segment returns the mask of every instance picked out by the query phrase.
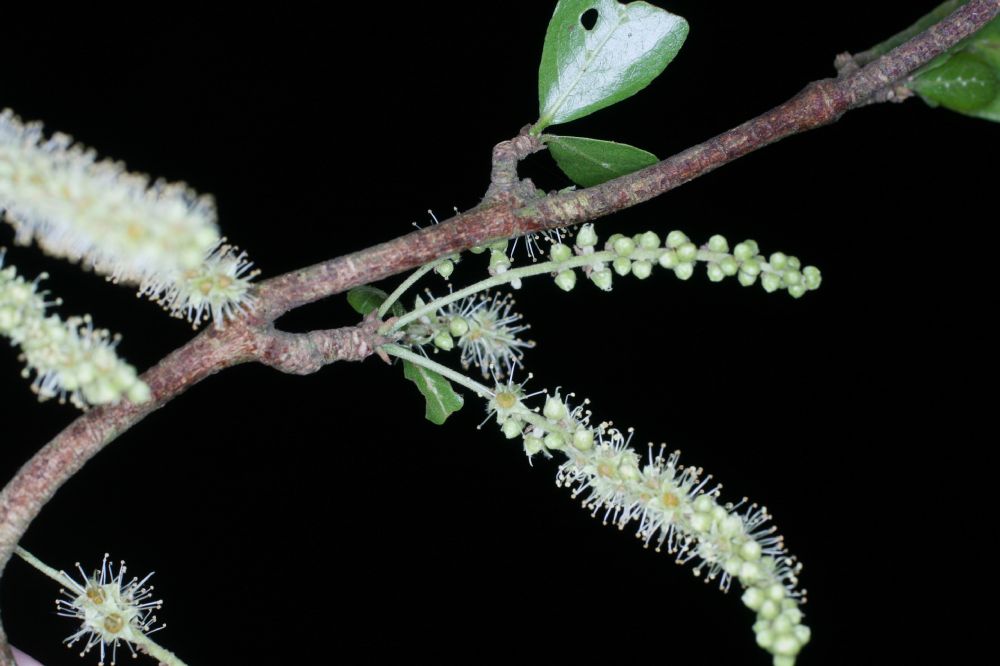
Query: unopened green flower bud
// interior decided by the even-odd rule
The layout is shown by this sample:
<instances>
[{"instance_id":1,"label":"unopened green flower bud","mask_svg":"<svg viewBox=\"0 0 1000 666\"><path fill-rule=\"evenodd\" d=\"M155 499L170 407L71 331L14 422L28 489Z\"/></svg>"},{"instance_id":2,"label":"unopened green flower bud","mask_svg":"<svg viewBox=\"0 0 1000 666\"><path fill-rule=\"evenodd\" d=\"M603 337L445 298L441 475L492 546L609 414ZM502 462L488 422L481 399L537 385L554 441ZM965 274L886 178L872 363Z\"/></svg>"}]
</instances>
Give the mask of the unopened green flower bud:
<instances>
[{"instance_id":1,"label":"unopened green flower bud","mask_svg":"<svg viewBox=\"0 0 1000 666\"><path fill-rule=\"evenodd\" d=\"M689 240L687 236L683 232L675 230L669 233L666 239L666 245L670 248L677 248Z\"/></svg>"},{"instance_id":2,"label":"unopened green flower bud","mask_svg":"<svg viewBox=\"0 0 1000 666\"><path fill-rule=\"evenodd\" d=\"M752 276L757 276L761 271L761 266L759 261L755 259L746 259L740 267L740 271Z\"/></svg>"},{"instance_id":3,"label":"unopened green flower bud","mask_svg":"<svg viewBox=\"0 0 1000 666\"><path fill-rule=\"evenodd\" d=\"M757 612L765 600L763 592L758 587L748 587L741 597L741 599L746 607Z\"/></svg>"},{"instance_id":4,"label":"unopened green flower bud","mask_svg":"<svg viewBox=\"0 0 1000 666\"><path fill-rule=\"evenodd\" d=\"M658 262L660 266L666 269L673 269L678 265L679 261L675 251L671 250L668 250L659 256Z\"/></svg>"},{"instance_id":5,"label":"unopened green flower bud","mask_svg":"<svg viewBox=\"0 0 1000 666\"><path fill-rule=\"evenodd\" d=\"M546 400L543 410L543 414L548 420L557 421L565 417L567 413L565 405L560 399L554 396L550 396Z\"/></svg>"},{"instance_id":6,"label":"unopened green flower bud","mask_svg":"<svg viewBox=\"0 0 1000 666\"><path fill-rule=\"evenodd\" d=\"M793 256L789 256L787 259L787 264L788 268L795 270L799 270L801 267L801 262L797 257Z\"/></svg>"},{"instance_id":7,"label":"unopened green flower bud","mask_svg":"<svg viewBox=\"0 0 1000 666\"><path fill-rule=\"evenodd\" d=\"M450 260L446 259L437 264L434 269L441 277L446 278L450 277L454 270L454 263Z\"/></svg>"},{"instance_id":8,"label":"unopened green flower bud","mask_svg":"<svg viewBox=\"0 0 1000 666\"><path fill-rule=\"evenodd\" d=\"M784 253L776 252L770 256L769 261L770 265L776 270L783 270L786 266L789 258Z\"/></svg>"},{"instance_id":9,"label":"unopened green flower bud","mask_svg":"<svg viewBox=\"0 0 1000 666\"><path fill-rule=\"evenodd\" d=\"M469 330L469 324L464 318L457 316L451 319L449 323L449 332L456 337L463 337Z\"/></svg>"},{"instance_id":10,"label":"unopened green flower bud","mask_svg":"<svg viewBox=\"0 0 1000 666\"><path fill-rule=\"evenodd\" d=\"M771 273L764 273L761 277L761 282L762 286L767 293L772 293L781 287L781 278L777 274Z\"/></svg>"},{"instance_id":11,"label":"unopened green flower bud","mask_svg":"<svg viewBox=\"0 0 1000 666\"><path fill-rule=\"evenodd\" d=\"M694 267L693 263L680 263L673 269L677 278L681 280L687 280L694 274Z\"/></svg>"},{"instance_id":12,"label":"unopened green flower bud","mask_svg":"<svg viewBox=\"0 0 1000 666\"><path fill-rule=\"evenodd\" d=\"M616 257L612 263L612 265L616 273L621 276L627 276L631 271L631 260L626 257Z\"/></svg>"},{"instance_id":13,"label":"unopened green flower bud","mask_svg":"<svg viewBox=\"0 0 1000 666\"><path fill-rule=\"evenodd\" d=\"M719 264L712 262L707 265L707 274L709 279L714 282L720 282L725 278L725 274Z\"/></svg>"},{"instance_id":14,"label":"unopened green flower bud","mask_svg":"<svg viewBox=\"0 0 1000 666\"><path fill-rule=\"evenodd\" d=\"M738 280L741 285L747 287L751 286L755 283L757 278L756 275L752 275L741 271L738 275Z\"/></svg>"},{"instance_id":15,"label":"unopened green flower bud","mask_svg":"<svg viewBox=\"0 0 1000 666\"><path fill-rule=\"evenodd\" d=\"M822 281L822 278L820 270L814 266L806 266L802 271L803 281L807 289L813 290L819 288Z\"/></svg>"},{"instance_id":16,"label":"unopened green flower bud","mask_svg":"<svg viewBox=\"0 0 1000 666\"><path fill-rule=\"evenodd\" d=\"M558 433L548 433L544 439L544 444L547 449L557 450L563 448L564 442L562 436Z\"/></svg>"},{"instance_id":17,"label":"unopened green flower bud","mask_svg":"<svg viewBox=\"0 0 1000 666\"><path fill-rule=\"evenodd\" d=\"M749 239L736 245L733 251L734 256L741 261L745 261L754 258L757 254L759 250L756 242Z\"/></svg>"},{"instance_id":18,"label":"unopened green flower bud","mask_svg":"<svg viewBox=\"0 0 1000 666\"><path fill-rule=\"evenodd\" d=\"M524 437L523 444L525 453L530 457L542 451L543 447L543 441L538 437L529 435Z\"/></svg>"},{"instance_id":19,"label":"unopened green flower bud","mask_svg":"<svg viewBox=\"0 0 1000 666\"><path fill-rule=\"evenodd\" d=\"M740 264L733 257L724 257L719 263L720 266L723 272L726 276L732 276L736 275L740 268Z\"/></svg>"},{"instance_id":20,"label":"unopened green flower bud","mask_svg":"<svg viewBox=\"0 0 1000 666\"><path fill-rule=\"evenodd\" d=\"M478 255L478 254L482 254L487 248L484 246L473 246L468 250L472 253Z\"/></svg>"},{"instance_id":21,"label":"unopened green flower bud","mask_svg":"<svg viewBox=\"0 0 1000 666\"><path fill-rule=\"evenodd\" d=\"M605 291L609 291L612 289L613 275L611 271L606 269L591 272L590 277L591 281L599 288Z\"/></svg>"},{"instance_id":22,"label":"unopened green flower bud","mask_svg":"<svg viewBox=\"0 0 1000 666\"><path fill-rule=\"evenodd\" d=\"M613 245L613 249L619 256L626 257L631 255L635 250L636 244L631 238L623 237L616 240Z\"/></svg>"},{"instance_id":23,"label":"unopened green flower bud","mask_svg":"<svg viewBox=\"0 0 1000 666\"><path fill-rule=\"evenodd\" d=\"M454 340L448 331L442 331L436 335L433 340L435 346L445 351L453 350L454 344Z\"/></svg>"},{"instance_id":24,"label":"unopened green flower bud","mask_svg":"<svg viewBox=\"0 0 1000 666\"><path fill-rule=\"evenodd\" d=\"M509 259L505 252L502 252L493 250L490 255L489 266L490 269L505 268L503 269L509 268L511 264Z\"/></svg>"},{"instance_id":25,"label":"unopened green flower bud","mask_svg":"<svg viewBox=\"0 0 1000 666\"><path fill-rule=\"evenodd\" d=\"M551 246L550 255L552 261L559 263L566 261L572 257L573 255L572 249L567 245L560 243L556 243Z\"/></svg>"},{"instance_id":26,"label":"unopened green flower bud","mask_svg":"<svg viewBox=\"0 0 1000 666\"><path fill-rule=\"evenodd\" d=\"M594 436L593 431L586 429L580 429L575 432L573 436L573 446L579 450L584 451L590 450L593 446L594 440Z\"/></svg>"},{"instance_id":27,"label":"unopened green flower bud","mask_svg":"<svg viewBox=\"0 0 1000 666\"><path fill-rule=\"evenodd\" d=\"M598 238L593 224L585 224L580 229L576 238L576 245L582 248L596 245Z\"/></svg>"},{"instance_id":28,"label":"unopened green flower bud","mask_svg":"<svg viewBox=\"0 0 1000 666\"><path fill-rule=\"evenodd\" d=\"M507 439L515 439L521 435L523 427L523 423L518 418L508 418L504 423L501 429Z\"/></svg>"},{"instance_id":29,"label":"unopened green flower bud","mask_svg":"<svg viewBox=\"0 0 1000 666\"><path fill-rule=\"evenodd\" d=\"M660 237L655 233L651 231L648 231L640 235L639 246L645 249L657 249L660 245Z\"/></svg>"},{"instance_id":30,"label":"unopened green flower bud","mask_svg":"<svg viewBox=\"0 0 1000 666\"><path fill-rule=\"evenodd\" d=\"M569 269L562 271L556 276L555 281L556 285L563 290L569 292L574 288L577 279L575 271Z\"/></svg>"},{"instance_id":31,"label":"unopened green flower bud","mask_svg":"<svg viewBox=\"0 0 1000 666\"><path fill-rule=\"evenodd\" d=\"M619 233L615 233L610 236L608 240L605 244L605 250L613 251L614 245L618 240L625 237Z\"/></svg>"},{"instance_id":32,"label":"unopened green flower bud","mask_svg":"<svg viewBox=\"0 0 1000 666\"><path fill-rule=\"evenodd\" d=\"M693 243L687 242L679 246L676 251L679 261L684 262L693 262L697 257L697 248Z\"/></svg>"},{"instance_id":33,"label":"unopened green flower bud","mask_svg":"<svg viewBox=\"0 0 1000 666\"><path fill-rule=\"evenodd\" d=\"M718 253L729 253L729 248L728 241L724 236L716 234L710 237L708 245L710 251Z\"/></svg>"},{"instance_id":34,"label":"unopened green flower bud","mask_svg":"<svg viewBox=\"0 0 1000 666\"><path fill-rule=\"evenodd\" d=\"M783 283L787 286L797 285L801 282L802 276L796 269L788 269L783 273L782 278Z\"/></svg>"},{"instance_id":35,"label":"unopened green flower bud","mask_svg":"<svg viewBox=\"0 0 1000 666\"><path fill-rule=\"evenodd\" d=\"M644 260L634 261L631 268L633 275L639 279L645 279L651 276L652 270L652 264L648 261Z\"/></svg>"},{"instance_id":36,"label":"unopened green flower bud","mask_svg":"<svg viewBox=\"0 0 1000 666\"><path fill-rule=\"evenodd\" d=\"M807 289L805 286L806 285L799 284L795 285L792 285L787 288L788 293L795 298L800 298L806 293Z\"/></svg>"}]
</instances>

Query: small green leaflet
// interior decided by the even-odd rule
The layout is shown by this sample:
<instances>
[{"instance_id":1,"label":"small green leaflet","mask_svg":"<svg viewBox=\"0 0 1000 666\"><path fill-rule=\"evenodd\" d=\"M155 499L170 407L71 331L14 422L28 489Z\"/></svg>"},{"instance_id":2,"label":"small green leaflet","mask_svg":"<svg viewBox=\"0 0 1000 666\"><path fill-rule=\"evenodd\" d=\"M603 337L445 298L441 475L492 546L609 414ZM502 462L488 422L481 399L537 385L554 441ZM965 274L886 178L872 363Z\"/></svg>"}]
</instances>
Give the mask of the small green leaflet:
<instances>
[{"instance_id":1,"label":"small green leaflet","mask_svg":"<svg viewBox=\"0 0 1000 666\"><path fill-rule=\"evenodd\" d=\"M350 290L347 295L348 302L355 311L363 315L367 315L378 308L387 298L388 294L380 289L368 285L364 285ZM397 301L391 307L392 313L397 316L402 316L406 312L402 304Z\"/></svg>"},{"instance_id":2,"label":"small green leaflet","mask_svg":"<svg viewBox=\"0 0 1000 666\"><path fill-rule=\"evenodd\" d=\"M432 371L404 360L404 376L414 382L420 392L426 399L425 418L437 425L442 425L450 414L459 410L465 404L462 396L456 393L447 379Z\"/></svg>"},{"instance_id":3,"label":"small green leaflet","mask_svg":"<svg viewBox=\"0 0 1000 666\"><path fill-rule=\"evenodd\" d=\"M449 381L439 374L404 360L404 377L413 381L426 400L425 416L430 421L438 425L442 425L450 414L460 409L464 403L463 398L454 391ZM375 287L366 285L350 290L347 295L348 302L354 310L363 315L367 315L378 308L388 297L387 293ZM393 315L400 316L407 312L398 300L390 307Z\"/></svg>"},{"instance_id":4,"label":"small green leaflet","mask_svg":"<svg viewBox=\"0 0 1000 666\"><path fill-rule=\"evenodd\" d=\"M620 101L642 90L665 69L683 45L689 29L684 19L645 2L620 3L615 0L559 0L547 30L539 72L540 118L533 129L538 132L549 125L568 122ZM580 19L589 9L597 12L596 22L588 31Z\"/></svg>"},{"instance_id":5,"label":"small green leaflet","mask_svg":"<svg viewBox=\"0 0 1000 666\"><path fill-rule=\"evenodd\" d=\"M655 155L644 150L625 144L588 138L548 135L544 135L543 139L561 170L580 187L590 187L633 172L652 165L659 161Z\"/></svg>"}]
</instances>

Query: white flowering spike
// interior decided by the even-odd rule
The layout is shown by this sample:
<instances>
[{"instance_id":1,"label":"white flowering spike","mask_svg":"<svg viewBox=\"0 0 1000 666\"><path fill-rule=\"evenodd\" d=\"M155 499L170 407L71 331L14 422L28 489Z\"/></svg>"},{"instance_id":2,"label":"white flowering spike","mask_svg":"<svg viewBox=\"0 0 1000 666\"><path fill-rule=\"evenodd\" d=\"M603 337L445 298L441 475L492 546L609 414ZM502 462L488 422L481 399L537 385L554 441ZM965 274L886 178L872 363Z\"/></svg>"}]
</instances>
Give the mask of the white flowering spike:
<instances>
[{"instance_id":1,"label":"white flowering spike","mask_svg":"<svg viewBox=\"0 0 1000 666\"><path fill-rule=\"evenodd\" d=\"M83 260L100 273L134 284L153 277L165 279L198 266L219 240L214 204L210 197L200 196L183 184L170 184L160 181L150 184L146 176L128 173L120 162L98 161L94 151L72 143L71 137L58 133L46 140L40 123L23 123L9 109L0 113L0 207L16 230L19 243L35 240L47 253L74 261Z\"/></svg>"},{"instance_id":2,"label":"white flowering spike","mask_svg":"<svg viewBox=\"0 0 1000 666\"><path fill-rule=\"evenodd\" d=\"M116 665L118 645L123 642L136 657L135 645L145 646L149 643L147 636L165 627L165 625L153 628L158 618L152 613L162 607L162 600L152 600L152 586L146 586L153 572L142 578L125 579L126 567L122 561L116 573L106 553L99 570L88 577L78 562L76 566L81 576L80 582L64 572L59 572L69 588L61 591L66 598L56 602L59 615L81 620L81 627L63 641L70 647L83 640L82 657L95 648L99 648L99 666L106 664Z\"/></svg>"},{"instance_id":3,"label":"white flowering spike","mask_svg":"<svg viewBox=\"0 0 1000 666\"><path fill-rule=\"evenodd\" d=\"M40 400L56 397L63 401L67 399L79 408L116 402L124 398L137 403L146 402L150 397L149 387L139 379L134 367L119 359L115 351L119 338L102 329L95 329L89 317L72 317L65 321L54 315L46 315L46 307L60 302L46 300L47 292L38 290L39 279L29 283L18 275L13 265L2 269L4 252L0 251L0 333L22 348L21 358L25 363L24 377L35 375L32 385Z\"/></svg>"},{"instance_id":4,"label":"white flowering spike","mask_svg":"<svg viewBox=\"0 0 1000 666\"><path fill-rule=\"evenodd\" d=\"M802 623L803 615L799 607L805 600L805 592L797 589L800 564L788 554L782 538L776 534L767 510L744 499L737 503L719 503L720 485L711 482L701 469L680 465L678 451L664 456L664 446L650 447L645 460L630 446L633 432L623 433L606 422L593 427L585 403L574 407L557 392L547 397L540 415L522 404L529 396L518 396L505 415L507 419L520 418L531 424L524 432L524 448L529 457L538 452L561 451L566 459L556 473L556 484L569 489L595 517L623 529L631 522L637 523L636 536L647 546L674 554L679 564L694 562L694 573L708 581L716 581L725 592L735 579L745 589L741 600L758 615L754 628L758 644L773 655L777 664L792 664L797 653L810 640L810 629Z\"/></svg>"},{"instance_id":5,"label":"white flowering spike","mask_svg":"<svg viewBox=\"0 0 1000 666\"><path fill-rule=\"evenodd\" d=\"M221 328L226 321L253 310L255 301L250 292L252 279L259 274L259 270L251 270L253 265L248 259L245 253L232 246L222 243L223 238L199 266L185 271L178 277L171 280L147 279L140 285L139 295L145 295L161 305L174 316L186 319L196 327L204 321L211 319L217 328Z\"/></svg>"}]
</instances>

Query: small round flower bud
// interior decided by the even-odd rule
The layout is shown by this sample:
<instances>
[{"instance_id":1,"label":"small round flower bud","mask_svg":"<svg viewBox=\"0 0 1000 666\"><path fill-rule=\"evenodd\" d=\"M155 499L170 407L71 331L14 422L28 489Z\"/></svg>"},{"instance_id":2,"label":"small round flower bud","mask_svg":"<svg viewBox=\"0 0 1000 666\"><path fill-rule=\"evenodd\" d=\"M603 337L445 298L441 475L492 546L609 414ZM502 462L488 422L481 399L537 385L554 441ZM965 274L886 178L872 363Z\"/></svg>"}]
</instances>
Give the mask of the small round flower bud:
<instances>
[{"instance_id":1,"label":"small round flower bud","mask_svg":"<svg viewBox=\"0 0 1000 666\"><path fill-rule=\"evenodd\" d=\"M693 504L694 510L703 513L707 513L712 512L716 505L712 498L706 494L700 494L695 500Z\"/></svg>"},{"instance_id":2,"label":"small round flower bud","mask_svg":"<svg viewBox=\"0 0 1000 666\"><path fill-rule=\"evenodd\" d=\"M761 648L768 649L774 642L774 635L772 631L768 629L764 629L756 633L756 642Z\"/></svg>"},{"instance_id":3,"label":"small round flower bud","mask_svg":"<svg viewBox=\"0 0 1000 666\"><path fill-rule=\"evenodd\" d=\"M590 276L590 278L597 287L605 291L609 291L612 289L613 275L610 270L605 269L597 271L593 271Z\"/></svg>"},{"instance_id":4,"label":"small round flower bud","mask_svg":"<svg viewBox=\"0 0 1000 666\"><path fill-rule=\"evenodd\" d=\"M598 238L593 224L585 224L580 229L576 238L576 245L582 248L596 245Z\"/></svg>"},{"instance_id":5,"label":"small round flower bud","mask_svg":"<svg viewBox=\"0 0 1000 666\"><path fill-rule=\"evenodd\" d=\"M710 251L718 253L729 253L729 248L728 241L724 236L716 234L710 237L708 245Z\"/></svg>"},{"instance_id":6,"label":"small round flower bud","mask_svg":"<svg viewBox=\"0 0 1000 666\"><path fill-rule=\"evenodd\" d=\"M502 272L511 266L511 264L509 259L505 252L495 251L491 251L489 263L489 268L493 271L497 271L497 269L504 269L497 272Z\"/></svg>"},{"instance_id":7,"label":"small round flower bud","mask_svg":"<svg viewBox=\"0 0 1000 666\"><path fill-rule=\"evenodd\" d=\"M613 251L614 245L617 240L624 238L623 234L617 233L611 235L605 244L605 250Z\"/></svg>"},{"instance_id":8,"label":"small round flower bud","mask_svg":"<svg viewBox=\"0 0 1000 666\"><path fill-rule=\"evenodd\" d=\"M771 649L776 655L787 656L794 656L800 651L801 647L797 639L792 635L781 635L775 638Z\"/></svg>"},{"instance_id":9,"label":"small round flower bud","mask_svg":"<svg viewBox=\"0 0 1000 666\"><path fill-rule=\"evenodd\" d=\"M688 241L688 237L683 232L675 230L669 233L666 239L666 245L670 248L677 248Z\"/></svg>"},{"instance_id":10,"label":"small round flower bud","mask_svg":"<svg viewBox=\"0 0 1000 666\"><path fill-rule=\"evenodd\" d=\"M774 619L779 614L779 605L770 599L765 599L762 604L758 612L761 617L768 620Z\"/></svg>"},{"instance_id":11,"label":"small round flower bud","mask_svg":"<svg viewBox=\"0 0 1000 666\"><path fill-rule=\"evenodd\" d=\"M487 248L484 246L474 246L469 249L469 251L473 254L477 254L475 255L482 254Z\"/></svg>"},{"instance_id":12,"label":"small round flower bud","mask_svg":"<svg viewBox=\"0 0 1000 666\"><path fill-rule=\"evenodd\" d=\"M788 258L784 253L776 252L770 256L769 261L770 265L776 270L782 270L787 266Z\"/></svg>"},{"instance_id":13,"label":"small round flower bud","mask_svg":"<svg viewBox=\"0 0 1000 666\"><path fill-rule=\"evenodd\" d=\"M787 256L787 265L790 269L797 270L801 269L801 262L797 257L793 256Z\"/></svg>"},{"instance_id":14,"label":"small round flower bud","mask_svg":"<svg viewBox=\"0 0 1000 666\"><path fill-rule=\"evenodd\" d=\"M751 258L744 261L740 267L740 271L754 277L756 277L761 271L760 261Z\"/></svg>"},{"instance_id":15,"label":"small round flower bud","mask_svg":"<svg viewBox=\"0 0 1000 666\"><path fill-rule=\"evenodd\" d=\"M741 597L741 599L746 607L757 612L765 600L763 592L758 587L748 587Z\"/></svg>"},{"instance_id":16,"label":"small round flower bud","mask_svg":"<svg viewBox=\"0 0 1000 666\"><path fill-rule=\"evenodd\" d=\"M559 263L566 261L572 257L573 255L572 249L567 245L560 243L556 243L551 246L550 255L552 261Z\"/></svg>"},{"instance_id":17,"label":"small round flower bud","mask_svg":"<svg viewBox=\"0 0 1000 666\"><path fill-rule=\"evenodd\" d=\"M652 264L648 261L644 260L641 260L633 262L631 269L634 276L641 280L650 277L652 270Z\"/></svg>"},{"instance_id":18,"label":"small round flower bud","mask_svg":"<svg viewBox=\"0 0 1000 666\"><path fill-rule=\"evenodd\" d=\"M693 275L694 269L693 263L680 263L673 269L677 278L681 280L688 280Z\"/></svg>"},{"instance_id":19,"label":"small round flower bud","mask_svg":"<svg viewBox=\"0 0 1000 666\"><path fill-rule=\"evenodd\" d=\"M669 250L659 256L658 262L660 266L666 269L673 269L678 265L679 261L675 251Z\"/></svg>"},{"instance_id":20,"label":"small round flower bud","mask_svg":"<svg viewBox=\"0 0 1000 666\"><path fill-rule=\"evenodd\" d=\"M822 278L820 270L814 266L807 266L802 270L803 280L807 289L813 290L818 288L822 282Z\"/></svg>"},{"instance_id":21,"label":"small round flower bud","mask_svg":"<svg viewBox=\"0 0 1000 666\"><path fill-rule=\"evenodd\" d=\"M565 417L567 413L565 405L559 397L551 396L546 399L542 414L548 419L553 421L557 421Z\"/></svg>"},{"instance_id":22,"label":"small round flower bud","mask_svg":"<svg viewBox=\"0 0 1000 666\"><path fill-rule=\"evenodd\" d=\"M657 249L660 245L660 237L655 233L651 231L647 231L639 236L639 246L645 249Z\"/></svg>"},{"instance_id":23,"label":"small round flower bud","mask_svg":"<svg viewBox=\"0 0 1000 666\"><path fill-rule=\"evenodd\" d=\"M523 444L525 453L530 457L542 451L543 447L543 441L538 437L529 435L524 437Z\"/></svg>"},{"instance_id":24,"label":"small round flower bud","mask_svg":"<svg viewBox=\"0 0 1000 666\"><path fill-rule=\"evenodd\" d=\"M614 258L612 265L617 274L624 277L631 272L631 260L626 257L619 257Z\"/></svg>"},{"instance_id":25,"label":"small round flower bud","mask_svg":"<svg viewBox=\"0 0 1000 666\"><path fill-rule=\"evenodd\" d=\"M755 283L757 279L755 275L751 275L743 272L738 273L738 280L741 285L747 287L751 286Z\"/></svg>"},{"instance_id":26,"label":"small round flower bud","mask_svg":"<svg viewBox=\"0 0 1000 666\"><path fill-rule=\"evenodd\" d=\"M575 432L573 436L573 446L579 450L584 451L590 450L593 447L594 439L593 431L586 429L580 429Z\"/></svg>"},{"instance_id":27,"label":"small round flower bud","mask_svg":"<svg viewBox=\"0 0 1000 666\"><path fill-rule=\"evenodd\" d=\"M548 433L544 439L544 444L547 449L557 450L563 448L564 442L562 436L557 433Z\"/></svg>"},{"instance_id":28,"label":"small round flower bud","mask_svg":"<svg viewBox=\"0 0 1000 666\"><path fill-rule=\"evenodd\" d=\"M454 263L450 260L446 259L437 264L434 270L442 277L447 279L451 276L454 270Z\"/></svg>"},{"instance_id":29,"label":"small round flower bud","mask_svg":"<svg viewBox=\"0 0 1000 666\"><path fill-rule=\"evenodd\" d=\"M560 272L556 277L555 280L556 285L563 290L569 292L574 288L577 279L575 271L569 269Z\"/></svg>"},{"instance_id":30,"label":"small round flower bud","mask_svg":"<svg viewBox=\"0 0 1000 666\"><path fill-rule=\"evenodd\" d=\"M801 645L804 645L810 641L811 635L811 631L809 627L805 625L798 624L793 631L794 634L799 641Z\"/></svg>"},{"instance_id":31,"label":"small round flower bud","mask_svg":"<svg viewBox=\"0 0 1000 666\"><path fill-rule=\"evenodd\" d=\"M697 257L697 247L692 243L688 242L679 246L676 251L679 261L684 262L693 262Z\"/></svg>"},{"instance_id":32,"label":"small round flower bud","mask_svg":"<svg viewBox=\"0 0 1000 666\"><path fill-rule=\"evenodd\" d=\"M750 584L760 579L761 575L761 569L756 563L750 562L744 562L740 569L739 576L740 580L745 584Z\"/></svg>"},{"instance_id":33,"label":"small round flower bud","mask_svg":"<svg viewBox=\"0 0 1000 666\"><path fill-rule=\"evenodd\" d=\"M433 341L435 346L445 351L450 351L454 346L454 341L450 333L446 331L442 331L435 336Z\"/></svg>"},{"instance_id":34,"label":"small round flower bud","mask_svg":"<svg viewBox=\"0 0 1000 666\"><path fill-rule=\"evenodd\" d=\"M719 263L720 266L723 272L726 276L733 276L737 274L740 268L740 264L733 257L724 257Z\"/></svg>"},{"instance_id":35,"label":"small round flower bud","mask_svg":"<svg viewBox=\"0 0 1000 666\"><path fill-rule=\"evenodd\" d=\"M767 588L765 592L768 598L776 602L778 602L784 599L786 593L784 587L778 583L774 583Z\"/></svg>"},{"instance_id":36,"label":"small round flower bud","mask_svg":"<svg viewBox=\"0 0 1000 666\"><path fill-rule=\"evenodd\" d=\"M522 434L523 424L518 418L508 418L504 423L501 429L507 439L514 439L518 437Z\"/></svg>"},{"instance_id":37,"label":"small round flower bud","mask_svg":"<svg viewBox=\"0 0 1000 666\"><path fill-rule=\"evenodd\" d=\"M709 279L714 282L721 282L725 277L725 273L719 264L712 262L707 265L707 274Z\"/></svg>"},{"instance_id":38,"label":"small round flower bud","mask_svg":"<svg viewBox=\"0 0 1000 666\"><path fill-rule=\"evenodd\" d=\"M787 288L788 293L794 298L800 298L806 293L807 289L804 285L800 284L792 285Z\"/></svg>"},{"instance_id":39,"label":"small round flower bud","mask_svg":"<svg viewBox=\"0 0 1000 666\"><path fill-rule=\"evenodd\" d=\"M794 269L790 269L785 271L782 276L782 280L785 285L788 286L798 285L801 281L802 277L801 273Z\"/></svg>"},{"instance_id":40,"label":"small round flower bud","mask_svg":"<svg viewBox=\"0 0 1000 666\"><path fill-rule=\"evenodd\" d=\"M772 293L781 287L781 277L773 273L764 273L761 277L761 283L765 291L769 293Z\"/></svg>"},{"instance_id":41,"label":"small round flower bud","mask_svg":"<svg viewBox=\"0 0 1000 666\"><path fill-rule=\"evenodd\" d=\"M457 316L451 319L449 323L449 332L456 337L463 337L469 330L469 324L463 317Z\"/></svg>"},{"instance_id":42,"label":"small round flower bud","mask_svg":"<svg viewBox=\"0 0 1000 666\"><path fill-rule=\"evenodd\" d=\"M631 238L623 237L616 240L613 245L613 249L619 256L626 257L631 255L635 251L636 245L634 241Z\"/></svg>"},{"instance_id":43,"label":"small round flower bud","mask_svg":"<svg viewBox=\"0 0 1000 666\"><path fill-rule=\"evenodd\" d=\"M758 247L756 242L752 240L747 240L738 244L737 244L733 250L734 257L742 262L753 258L758 254Z\"/></svg>"},{"instance_id":44,"label":"small round flower bud","mask_svg":"<svg viewBox=\"0 0 1000 666\"><path fill-rule=\"evenodd\" d=\"M760 558L762 553L762 548L758 542L754 540L749 540L740 547L739 553L742 558L749 561L754 561Z\"/></svg>"}]
</instances>

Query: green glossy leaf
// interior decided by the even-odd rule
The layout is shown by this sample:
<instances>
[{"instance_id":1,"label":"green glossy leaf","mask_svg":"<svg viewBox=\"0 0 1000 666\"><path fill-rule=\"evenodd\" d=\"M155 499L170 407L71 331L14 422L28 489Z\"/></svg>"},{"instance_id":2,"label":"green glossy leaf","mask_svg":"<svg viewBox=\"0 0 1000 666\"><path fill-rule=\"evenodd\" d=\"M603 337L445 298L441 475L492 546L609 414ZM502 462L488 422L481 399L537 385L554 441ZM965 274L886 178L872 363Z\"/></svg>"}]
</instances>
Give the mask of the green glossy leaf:
<instances>
[{"instance_id":1,"label":"green glossy leaf","mask_svg":"<svg viewBox=\"0 0 1000 666\"><path fill-rule=\"evenodd\" d=\"M404 376L415 383L421 394L425 397L426 403L425 417L433 423L439 425L443 424L449 415L459 410L464 405L464 399L454 391L450 382L439 374L410 362L403 360Z\"/></svg>"},{"instance_id":2,"label":"green glossy leaf","mask_svg":"<svg viewBox=\"0 0 1000 666\"><path fill-rule=\"evenodd\" d=\"M973 113L988 107L1000 93L1000 83L993 67L979 57L967 51L963 51L955 54L941 65L918 76L911 85L916 92L933 105L939 104L949 109L963 113Z\"/></svg>"},{"instance_id":3,"label":"green glossy leaf","mask_svg":"<svg viewBox=\"0 0 1000 666\"><path fill-rule=\"evenodd\" d=\"M366 315L375 310L386 300L388 294L382 290L368 285L364 285L350 290L347 295L348 302L355 311L363 315ZM400 302L396 301L390 308L393 314L397 316L401 316L407 312Z\"/></svg>"},{"instance_id":4,"label":"green glossy leaf","mask_svg":"<svg viewBox=\"0 0 1000 666\"><path fill-rule=\"evenodd\" d=\"M659 75L676 55L688 35L688 24L684 19L645 2L620 3L615 0L559 0L547 30L539 73L540 118L534 129L538 131L551 124L563 123L582 117L637 93ZM596 22L588 31L580 20L590 9L597 12Z\"/></svg>"},{"instance_id":5,"label":"green glossy leaf","mask_svg":"<svg viewBox=\"0 0 1000 666\"><path fill-rule=\"evenodd\" d=\"M543 138L553 157L562 171L579 186L588 187L622 176L652 165L659 161L655 155L644 150L625 144L588 138L547 135Z\"/></svg>"}]
</instances>

